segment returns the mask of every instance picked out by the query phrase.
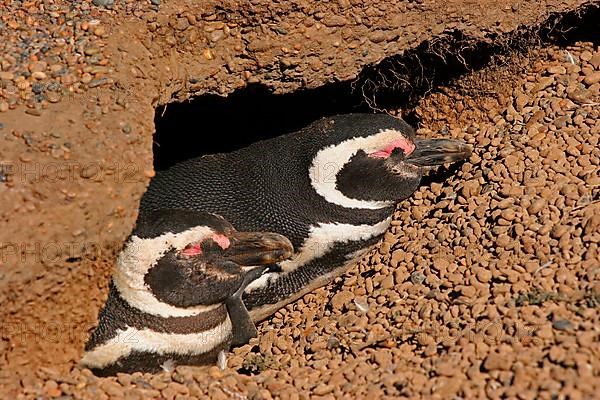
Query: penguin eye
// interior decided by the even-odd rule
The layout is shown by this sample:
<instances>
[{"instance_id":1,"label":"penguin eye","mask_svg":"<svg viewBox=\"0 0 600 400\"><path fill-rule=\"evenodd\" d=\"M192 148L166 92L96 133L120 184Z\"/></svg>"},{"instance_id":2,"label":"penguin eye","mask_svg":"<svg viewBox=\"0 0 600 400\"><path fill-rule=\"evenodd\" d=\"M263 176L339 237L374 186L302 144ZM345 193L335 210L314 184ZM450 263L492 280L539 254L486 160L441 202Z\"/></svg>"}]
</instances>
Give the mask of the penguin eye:
<instances>
[{"instance_id":1,"label":"penguin eye","mask_svg":"<svg viewBox=\"0 0 600 400\"><path fill-rule=\"evenodd\" d=\"M388 158L392 156L403 157L410 154L414 151L415 147L414 143L410 140L406 138L399 138L389 143L383 148L369 154L371 157L378 158Z\"/></svg>"},{"instance_id":2,"label":"penguin eye","mask_svg":"<svg viewBox=\"0 0 600 400\"><path fill-rule=\"evenodd\" d=\"M405 155L405 153L403 149L399 147L397 147L393 149L390 155L390 156L397 157L404 159Z\"/></svg>"},{"instance_id":3,"label":"penguin eye","mask_svg":"<svg viewBox=\"0 0 600 400\"><path fill-rule=\"evenodd\" d=\"M199 243L195 243L187 246L181 251L181 254L188 257L202 255L203 251L200 244Z\"/></svg>"},{"instance_id":4,"label":"penguin eye","mask_svg":"<svg viewBox=\"0 0 600 400\"><path fill-rule=\"evenodd\" d=\"M204 240L201 244L200 244L202 252L207 253L214 253L218 254L223 252L223 248L219 242L217 242L212 238Z\"/></svg>"}]
</instances>

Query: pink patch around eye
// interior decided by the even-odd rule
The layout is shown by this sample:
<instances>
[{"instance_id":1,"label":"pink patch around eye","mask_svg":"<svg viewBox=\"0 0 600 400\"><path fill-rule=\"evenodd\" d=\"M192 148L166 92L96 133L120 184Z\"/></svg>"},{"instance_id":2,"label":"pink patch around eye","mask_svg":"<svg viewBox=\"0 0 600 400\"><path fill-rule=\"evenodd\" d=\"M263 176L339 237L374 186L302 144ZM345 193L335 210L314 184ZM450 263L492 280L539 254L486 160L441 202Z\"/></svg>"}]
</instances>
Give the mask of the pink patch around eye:
<instances>
[{"instance_id":1,"label":"pink patch around eye","mask_svg":"<svg viewBox=\"0 0 600 400\"><path fill-rule=\"evenodd\" d=\"M200 255L202 254L202 250L200 246L200 244L194 244L183 249L181 253L186 256L195 256Z\"/></svg>"},{"instance_id":2,"label":"pink patch around eye","mask_svg":"<svg viewBox=\"0 0 600 400\"><path fill-rule=\"evenodd\" d=\"M384 149L368 154L372 157L381 158L389 158L394 149L398 148L402 149L405 155L411 154L415 149L415 145L407 139L402 138L395 140L390 143Z\"/></svg>"},{"instance_id":3,"label":"pink patch around eye","mask_svg":"<svg viewBox=\"0 0 600 400\"><path fill-rule=\"evenodd\" d=\"M230 246L230 242L229 238L224 235L220 234L214 234L212 237L212 238L222 249L226 249Z\"/></svg>"}]
</instances>

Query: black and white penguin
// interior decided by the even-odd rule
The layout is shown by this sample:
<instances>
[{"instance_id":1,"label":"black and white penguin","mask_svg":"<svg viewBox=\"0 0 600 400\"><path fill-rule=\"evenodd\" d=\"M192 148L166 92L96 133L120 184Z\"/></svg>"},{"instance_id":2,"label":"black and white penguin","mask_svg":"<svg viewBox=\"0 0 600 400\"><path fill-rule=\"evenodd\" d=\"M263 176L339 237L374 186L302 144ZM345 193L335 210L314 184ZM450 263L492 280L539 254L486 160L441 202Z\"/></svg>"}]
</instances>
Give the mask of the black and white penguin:
<instances>
[{"instance_id":1,"label":"black and white penguin","mask_svg":"<svg viewBox=\"0 0 600 400\"><path fill-rule=\"evenodd\" d=\"M454 140L416 138L413 129L402 120L383 114L345 114L321 119L297 132L258 142L240 150L225 154L208 155L184 161L156 174L141 201L140 209L145 211L163 208L178 208L209 211L221 215L240 230L247 231L263 230L280 233L290 239L297 253L290 259L279 263L281 272L268 272L247 286L244 301L255 321L265 318L286 304L340 275L360 255L378 241L388 228L397 202L409 197L417 188L424 173L429 167L464 160L470 156L472 150L465 143Z\"/></svg>"},{"instance_id":2,"label":"black and white penguin","mask_svg":"<svg viewBox=\"0 0 600 400\"><path fill-rule=\"evenodd\" d=\"M227 350L232 345L242 345L256 335L256 329L242 301L242 294L248 284L259 277L272 265L291 256L294 250L288 239L278 234L263 232L240 232L224 219L216 215L204 212L171 209L139 214L136 226L118 257L107 301L99 316L99 321L86 346L82 364L100 375L139 371L156 372L166 363L193 365L214 363L219 352Z\"/></svg>"}]
</instances>

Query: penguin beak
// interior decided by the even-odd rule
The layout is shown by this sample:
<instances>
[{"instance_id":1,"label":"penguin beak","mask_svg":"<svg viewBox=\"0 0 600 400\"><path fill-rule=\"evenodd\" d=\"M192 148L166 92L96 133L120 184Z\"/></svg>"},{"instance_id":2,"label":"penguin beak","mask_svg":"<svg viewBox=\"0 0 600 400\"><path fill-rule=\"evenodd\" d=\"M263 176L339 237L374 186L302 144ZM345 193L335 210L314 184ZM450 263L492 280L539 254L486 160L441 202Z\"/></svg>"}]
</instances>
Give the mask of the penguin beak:
<instances>
[{"instance_id":1,"label":"penguin beak","mask_svg":"<svg viewBox=\"0 0 600 400\"><path fill-rule=\"evenodd\" d=\"M230 240L231 245L224 251L223 255L226 259L234 262L242 266L254 266L274 264L289 258L293 255L293 244L284 236L279 234L267 232L244 232L236 231L228 235Z\"/></svg>"},{"instance_id":2,"label":"penguin beak","mask_svg":"<svg viewBox=\"0 0 600 400\"><path fill-rule=\"evenodd\" d=\"M406 157L405 161L416 166L423 167L431 167L464 160L470 157L472 151L472 147L461 141L449 139L414 139L415 150Z\"/></svg>"}]
</instances>

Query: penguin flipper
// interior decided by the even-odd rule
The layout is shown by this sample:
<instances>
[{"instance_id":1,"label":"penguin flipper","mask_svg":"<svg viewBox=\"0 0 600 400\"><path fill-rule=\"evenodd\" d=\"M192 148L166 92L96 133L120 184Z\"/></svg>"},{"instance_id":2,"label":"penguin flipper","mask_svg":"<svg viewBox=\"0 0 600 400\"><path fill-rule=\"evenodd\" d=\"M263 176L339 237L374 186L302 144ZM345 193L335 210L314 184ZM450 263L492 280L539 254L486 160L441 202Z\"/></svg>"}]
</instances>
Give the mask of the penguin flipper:
<instances>
[{"instance_id":1,"label":"penguin flipper","mask_svg":"<svg viewBox=\"0 0 600 400\"><path fill-rule=\"evenodd\" d=\"M249 343L250 339L257 337L258 332L254 323L245 305L242 300L242 296L247 285L262 275L269 267L267 266L261 266L248 271L245 275L242 284L236 292L225 300L225 302L232 325L232 346L241 346Z\"/></svg>"},{"instance_id":2,"label":"penguin flipper","mask_svg":"<svg viewBox=\"0 0 600 400\"><path fill-rule=\"evenodd\" d=\"M232 296L228 298L225 302L230 318L232 325L232 337L231 346L241 346L247 344L250 340L258 335L256 327L252 320L248 311L241 298Z\"/></svg>"}]
</instances>

